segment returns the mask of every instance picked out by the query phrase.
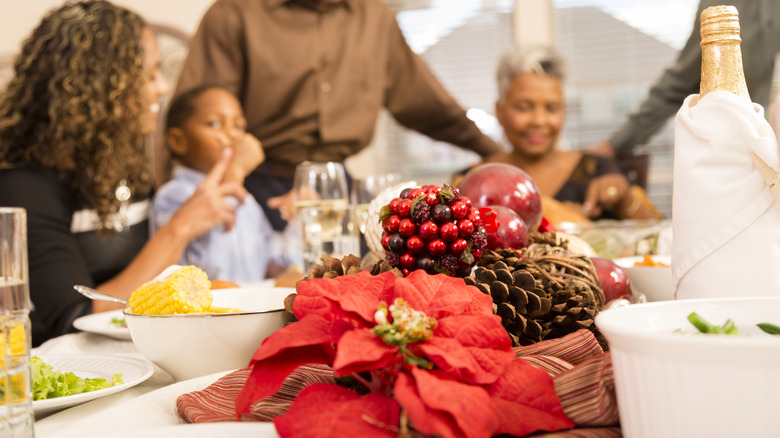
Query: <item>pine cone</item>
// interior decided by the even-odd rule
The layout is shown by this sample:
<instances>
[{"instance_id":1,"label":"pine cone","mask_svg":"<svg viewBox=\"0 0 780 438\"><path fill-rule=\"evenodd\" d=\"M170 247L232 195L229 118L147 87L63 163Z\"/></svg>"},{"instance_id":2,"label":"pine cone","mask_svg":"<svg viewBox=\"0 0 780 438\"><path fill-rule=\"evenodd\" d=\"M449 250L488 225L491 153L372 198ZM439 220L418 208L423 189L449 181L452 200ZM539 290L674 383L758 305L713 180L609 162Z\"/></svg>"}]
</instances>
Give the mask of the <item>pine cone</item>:
<instances>
[{"instance_id":1,"label":"pine cone","mask_svg":"<svg viewBox=\"0 0 780 438\"><path fill-rule=\"evenodd\" d=\"M603 339L593 323L594 317L603 305L603 293L600 288L594 268L587 257L569 254L564 247L535 243L517 253L509 249L489 251L483 256L472 276L466 278L466 283L474 285L493 298L495 314L501 317L503 325L512 339L513 346L528 345L547 339L558 338L583 328L591 329L599 339Z\"/></svg>"},{"instance_id":2,"label":"pine cone","mask_svg":"<svg viewBox=\"0 0 780 438\"><path fill-rule=\"evenodd\" d=\"M560 233L552 232L546 232L530 231L529 234L529 246L533 244L547 244L551 246L560 247L564 249L568 249L568 241L562 237Z\"/></svg>"},{"instance_id":3,"label":"pine cone","mask_svg":"<svg viewBox=\"0 0 780 438\"><path fill-rule=\"evenodd\" d=\"M466 278L466 283L476 286L485 293L492 297L494 313L501 317L502 323L511 337L513 346L526 345L541 341L544 335L542 327L536 320L550 311L552 302L538 286L533 276L525 270L511 268L503 261L498 261L489 268L479 267L475 270L474 275Z\"/></svg>"},{"instance_id":4,"label":"pine cone","mask_svg":"<svg viewBox=\"0 0 780 438\"><path fill-rule=\"evenodd\" d=\"M307 274L301 281L305 281L314 278L334 278L338 276L355 274L361 271L361 261L359 257L350 254L341 259L336 258L328 255L322 255L320 259L323 262L308 269Z\"/></svg>"}]
</instances>

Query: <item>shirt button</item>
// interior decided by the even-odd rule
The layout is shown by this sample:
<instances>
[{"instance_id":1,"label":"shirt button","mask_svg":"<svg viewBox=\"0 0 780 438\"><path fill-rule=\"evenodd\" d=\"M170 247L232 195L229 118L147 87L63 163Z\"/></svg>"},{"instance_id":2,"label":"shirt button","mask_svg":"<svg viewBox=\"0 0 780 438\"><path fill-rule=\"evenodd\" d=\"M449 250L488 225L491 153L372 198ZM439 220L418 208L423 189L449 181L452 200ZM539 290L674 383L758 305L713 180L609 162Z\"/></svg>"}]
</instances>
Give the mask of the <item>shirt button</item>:
<instances>
[{"instance_id":1,"label":"shirt button","mask_svg":"<svg viewBox=\"0 0 780 438\"><path fill-rule=\"evenodd\" d=\"M322 92L325 93L327 93L331 91L331 85L327 82L323 82L320 87Z\"/></svg>"}]
</instances>

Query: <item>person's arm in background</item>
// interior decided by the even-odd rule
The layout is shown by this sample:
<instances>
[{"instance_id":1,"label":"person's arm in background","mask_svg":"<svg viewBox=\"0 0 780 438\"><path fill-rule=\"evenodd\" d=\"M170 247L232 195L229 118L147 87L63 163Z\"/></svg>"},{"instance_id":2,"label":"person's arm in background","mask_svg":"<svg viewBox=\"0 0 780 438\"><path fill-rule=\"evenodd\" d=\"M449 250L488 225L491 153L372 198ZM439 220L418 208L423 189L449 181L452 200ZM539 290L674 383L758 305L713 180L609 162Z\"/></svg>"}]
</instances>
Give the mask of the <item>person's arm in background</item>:
<instances>
[{"instance_id":1,"label":"person's arm in background","mask_svg":"<svg viewBox=\"0 0 780 438\"><path fill-rule=\"evenodd\" d=\"M629 156L633 155L635 147L644 143L663 126L666 121L678 111L683 101L688 95L698 93L701 78L700 15L703 9L708 6L707 2L701 2L697 11L692 33L685 45L680 52L674 65L667 69L650 90L647 97L636 112L615 132L609 140L595 145L586 151L608 156Z\"/></svg>"},{"instance_id":2,"label":"person's arm in background","mask_svg":"<svg viewBox=\"0 0 780 438\"><path fill-rule=\"evenodd\" d=\"M226 88L241 99L244 86L245 56L242 50L241 36L244 23L241 18L241 11L232 9L229 4L217 1L207 11L204 15L195 34L191 40L187 57L181 70L174 96L195 86L208 83L219 85Z\"/></svg>"},{"instance_id":3,"label":"person's arm in background","mask_svg":"<svg viewBox=\"0 0 780 438\"><path fill-rule=\"evenodd\" d=\"M605 211L612 211L619 219L660 219L662 216L649 199L642 188L631 184L617 162L609 158L595 156L596 165L586 191L583 203L583 212L591 218L596 219L600 218Z\"/></svg>"},{"instance_id":4,"label":"person's arm in background","mask_svg":"<svg viewBox=\"0 0 780 438\"><path fill-rule=\"evenodd\" d=\"M475 152L483 157L499 152L501 147L479 130L475 123L466 116L466 112L444 88L436 78L422 59L410 49L395 19L389 29L393 33L390 37L391 52L388 59L388 81L386 95L386 107L396 120L403 125L437 140L449 143Z\"/></svg>"}]
</instances>

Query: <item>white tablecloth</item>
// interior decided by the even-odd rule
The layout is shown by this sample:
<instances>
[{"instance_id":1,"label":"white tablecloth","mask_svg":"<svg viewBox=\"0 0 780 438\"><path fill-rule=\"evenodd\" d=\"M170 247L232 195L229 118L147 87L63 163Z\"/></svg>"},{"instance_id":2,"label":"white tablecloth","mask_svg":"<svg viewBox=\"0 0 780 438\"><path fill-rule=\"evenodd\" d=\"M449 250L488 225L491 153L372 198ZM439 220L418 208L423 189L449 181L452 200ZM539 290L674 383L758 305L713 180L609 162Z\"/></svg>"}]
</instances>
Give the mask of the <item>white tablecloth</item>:
<instances>
[{"instance_id":1,"label":"white tablecloth","mask_svg":"<svg viewBox=\"0 0 780 438\"><path fill-rule=\"evenodd\" d=\"M170 375L155 366L155 372L149 379L131 388L50 414L41 418L35 418L35 438L103 437L107 438L148 437L240 437L244 436L265 437L278 437L271 423L223 423L207 425L186 425L176 411L175 401L179 395L207 387L225 373L220 373L176 383ZM104 354L144 359L131 341L123 341L97 334L78 333L63 336L50 340L32 351L33 355Z\"/></svg>"}]
</instances>

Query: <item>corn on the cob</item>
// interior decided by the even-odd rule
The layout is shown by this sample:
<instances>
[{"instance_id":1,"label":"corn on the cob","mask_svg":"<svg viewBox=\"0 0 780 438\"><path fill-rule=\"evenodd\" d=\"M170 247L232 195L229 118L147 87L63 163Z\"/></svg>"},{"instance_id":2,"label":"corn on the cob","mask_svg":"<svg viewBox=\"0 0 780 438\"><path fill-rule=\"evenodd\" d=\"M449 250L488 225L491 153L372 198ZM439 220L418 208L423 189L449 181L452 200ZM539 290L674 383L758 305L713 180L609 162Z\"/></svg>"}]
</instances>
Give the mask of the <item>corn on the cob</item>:
<instances>
[{"instance_id":1,"label":"corn on the cob","mask_svg":"<svg viewBox=\"0 0 780 438\"><path fill-rule=\"evenodd\" d=\"M167 276L161 281L151 281L144 284L131 294L128 304L133 314L168 314L199 313L207 311L211 305L212 299L211 286L207 276L202 270L194 266L184 266Z\"/></svg>"}]
</instances>

